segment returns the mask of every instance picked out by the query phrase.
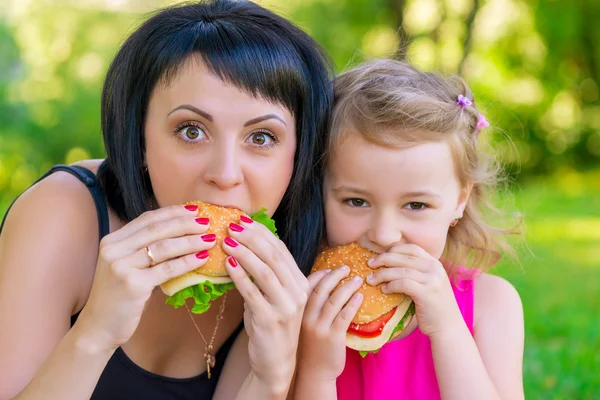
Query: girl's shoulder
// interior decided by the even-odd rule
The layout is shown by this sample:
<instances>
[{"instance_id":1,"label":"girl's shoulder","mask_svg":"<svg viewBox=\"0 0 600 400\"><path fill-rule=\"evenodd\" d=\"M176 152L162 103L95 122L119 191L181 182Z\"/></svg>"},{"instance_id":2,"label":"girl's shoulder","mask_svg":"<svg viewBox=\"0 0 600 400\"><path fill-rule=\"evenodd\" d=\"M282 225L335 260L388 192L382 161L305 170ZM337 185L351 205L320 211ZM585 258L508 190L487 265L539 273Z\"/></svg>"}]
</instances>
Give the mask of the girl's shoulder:
<instances>
[{"instance_id":1,"label":"girl's shoulder","mask_svg":"<svg viewBox=\"0 0 600 400\"><path fill-rule=\"evenodd\" d=\"M512 284L504 278L494 275L486 273L479 273L474 279L474 323L475 327L485 324L490 320L495 321L503 321L503 323L509 323L512 321L518 323L523 320L523 312L521 299L518 292Z\"/></svg>"}]
</instances>

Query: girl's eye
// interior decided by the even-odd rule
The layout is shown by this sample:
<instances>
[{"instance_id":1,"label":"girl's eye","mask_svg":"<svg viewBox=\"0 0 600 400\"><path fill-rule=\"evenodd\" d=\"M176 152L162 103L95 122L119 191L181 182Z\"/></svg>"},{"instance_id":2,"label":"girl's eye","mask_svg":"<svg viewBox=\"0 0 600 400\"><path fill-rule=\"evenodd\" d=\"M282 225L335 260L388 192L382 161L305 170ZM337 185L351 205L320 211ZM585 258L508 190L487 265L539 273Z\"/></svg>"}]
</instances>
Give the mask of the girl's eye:
<instances>
[{"instance_id":1,"label":"girl's eye","mask_svg":"<svg viewBox=\"0 0 600 400\"><path fill-rule=\"evenodd\" d=\"M405 207L411 210L422 210L426 208L426 206L424 203L416 202L409 202Z\"/></svg>"},{"instance_id":2,"label":"girl's eye","mask_svg":"<svg viewBox=\"0 0 600 400\"><path fill-rule=\"evenodd\" d=\"M259 131L252 134L249 138L251 145L258 147L271 147L277 144L279 141L275 135L269 132L265 131Z\"/></svg>"},{"instance_id":3,"label":"girl's eye","mask_svg":"<svg viewBox=\"0 0 600 400\"><path fill-rule=\"evenodd\" d=\"M367 202L365 200L357 198L352 198L344 201L344 202L352 207L357 207L357 208L361 207L365 207L367 204Z\"/></svg>"}]
</instances>

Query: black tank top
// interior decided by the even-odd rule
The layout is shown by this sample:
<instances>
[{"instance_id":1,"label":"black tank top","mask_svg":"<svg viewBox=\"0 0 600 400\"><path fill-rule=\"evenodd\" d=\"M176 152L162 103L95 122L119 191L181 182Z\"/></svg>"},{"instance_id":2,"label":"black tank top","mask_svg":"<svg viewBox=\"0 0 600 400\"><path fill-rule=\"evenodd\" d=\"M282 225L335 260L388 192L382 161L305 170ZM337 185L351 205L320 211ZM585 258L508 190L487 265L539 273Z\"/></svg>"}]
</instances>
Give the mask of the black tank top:
<instances>
[{"instance_id":1,"label":"black tank top","mask_svg":"<svg viewBox=\"0 0 600 400\"><path fill-rule=\"evenodd\" d=\"M216 354L216 365L212 372L211 379L208 379L206 372L198 376L184 379L170 378L154 374L141 368L128 358L124 351L119 347L108 362L102 374L92 395L91 399L96 400L130 400L141 399L156 400L167 399L200 400L211 399L215 390L221 371L228 353L243 325L240 324ZM96 175L88 169L78 166L56 165L34 183L38 182L55 172L62 171L70 173L78 178L88 189L95 203L98 218L99 234L100 240L109 233L109 221L106 203ZM8 209L0 226L0 235L8 213L14 202ZM79 312L71 317L71 327L76 322Z\"/></svg>"}]
</instances>

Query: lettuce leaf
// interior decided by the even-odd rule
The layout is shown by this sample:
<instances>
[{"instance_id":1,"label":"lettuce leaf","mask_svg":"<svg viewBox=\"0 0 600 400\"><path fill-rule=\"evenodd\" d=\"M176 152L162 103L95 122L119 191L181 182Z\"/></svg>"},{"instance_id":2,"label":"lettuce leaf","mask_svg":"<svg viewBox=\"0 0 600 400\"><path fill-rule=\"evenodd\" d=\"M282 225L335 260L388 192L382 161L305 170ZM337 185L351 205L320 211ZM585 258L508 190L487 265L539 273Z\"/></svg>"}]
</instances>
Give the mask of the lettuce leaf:
<instances>
[{"instance_id":1,"label":"lettuce leaf","mask_svg":"<svg viewBox=\"0 0 600 400\"><path fill-rule=\"evenodd\" d=\"M171 296L167 296L166 303L176 308L183 306L188 298L194 298L194 305L191 310L193 313L200 314L204 313L209 309L212 302L220 297L228 291L235 287L233 282L222 284L214 284L208 280L203 282L183 289ZM252 219L263 224L274 234L278 237L276 231L275 222L265 213L266 209L261 207L261 210L255 213L251 217Z\"/></svg>"},{"instance_id":2,"label":"lettuce leaf","mask_svg":"<svg viewBox=\"0 0 600 400\"><path fill-rule=\"evenodd\" d=\"M256 221L266 226L275 236L279 238L278 234L277 233L277 229L275 225L275 221L268 216L265 212L266 212L266 208L261 208L260 211L256 212L257 213L252 214L251 218L255 221Z\"/></svg>"},{"instance_id":3,"label":"lettuce leaf","mask_svg":"<svg viewBox=\"0 0 600 400\"><path fill-rule=\"evenodd\" d=\"M209 281L205 281L196 285L185 288L171 296L167 296L166 303L176 308L182 307L188 298L194 298L194 305L191 310L194 313L201 314L207 311L210 307L210 303L220 297L226 292L234 288L234 284L233 282L222 284L214 284Z\"/></svg>"},{"instance_id":4,"label":"lettuce leaf","mask_svg":"<svg viewBox=\"0 0 600 400\"><path fill-rule=\"evenodd\" d=\"M411 315L415 314L415 309L414 302L411 303L405 314L396 326L392 332L388 341L390 341L398 331L405 329L405 326L409 320ZM370 351L359 351L360 355L364 358L367 354L371 353L376 354L380 349Z\"/></svg>"}]
</instances>

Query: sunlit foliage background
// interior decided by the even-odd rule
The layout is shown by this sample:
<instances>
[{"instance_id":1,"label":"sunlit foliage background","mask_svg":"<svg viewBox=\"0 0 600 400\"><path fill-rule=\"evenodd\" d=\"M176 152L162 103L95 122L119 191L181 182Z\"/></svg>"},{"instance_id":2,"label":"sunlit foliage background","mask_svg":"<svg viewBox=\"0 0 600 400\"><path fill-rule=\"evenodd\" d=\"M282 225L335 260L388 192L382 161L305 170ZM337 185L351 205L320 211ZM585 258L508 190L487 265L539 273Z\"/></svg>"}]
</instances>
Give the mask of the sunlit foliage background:
<instances>
[{"instance_id":1,"label":"sunlit foliage background","mask_svg":"<svg viewBox=\"0 0 600 400\"><path fill-rule=\"evenodd\" d=\"M526 243L516 243L521 262L505 261L495 270L513 282L523 298L526 318L525 386L529 398L600 398L600 324L597 294L600 290L600 97L600 28L600 2L593 0L268 0L260 3L297 22L329 51L339 71L368 57L392 56L406 58L423 69L463 74L472 87L478 104L494 127L488 131L513 183L506 203L524 213L527 230ZM14 198L53 164L104 157L99 120L99 99L104 73L123 39L156 8L177 2L150 0L3 0L0 10L0 217Z\"/></svg>"}]
</instances>

